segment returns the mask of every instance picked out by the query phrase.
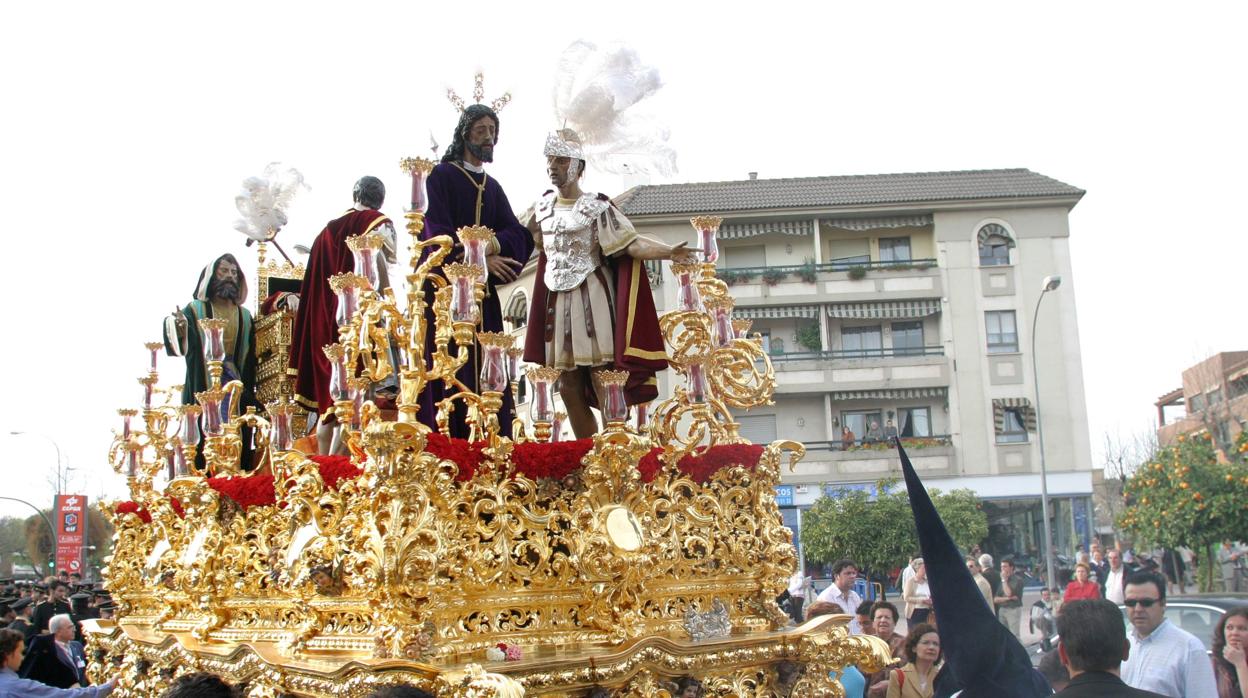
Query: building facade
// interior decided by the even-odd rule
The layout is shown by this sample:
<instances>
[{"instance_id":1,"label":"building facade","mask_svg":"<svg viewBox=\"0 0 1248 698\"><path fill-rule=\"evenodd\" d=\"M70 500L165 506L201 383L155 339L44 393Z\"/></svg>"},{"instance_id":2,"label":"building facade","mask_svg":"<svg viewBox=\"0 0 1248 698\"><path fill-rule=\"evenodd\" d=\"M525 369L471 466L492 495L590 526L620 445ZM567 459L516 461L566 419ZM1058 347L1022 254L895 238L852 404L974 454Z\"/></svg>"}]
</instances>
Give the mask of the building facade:
<instances>
[{"instance_id":1,"label":"building facade","mask_svg":"<svg viewBox=\"0 0 1248 698\"><path fill-rule=\"evenodd\" d=\"M1156 403L1158 411L1158 445L1167 446L1180 435L1199 433L1211 433L1223 459L1233 452L1233 446L1248 420L1248 351L1221 352L1183 371L1182 387L1163 395Z\"/></svg>"},{"instance_id":2,"label":"building facade","mask_svg":"<svg viewBox=\"0 0 1248 698\"><path fill-rule=\"evenodd\" d=\"M1092 470L1070 257L1068 213L1085 192L1028 170L983 171L718 182L634 187L615 200L639 230L668 242L695 241L691 215L722 215L719 268L736 301L733 318L750 318L773 362L777 380L775 405L738 414L742 434L759 444L779 438L804 442L809 452L795 473L786 473L778 494L788 525L800 532L802 512L821 496L836 496L839 489L872 488L879 479L900 477L899 461L885 442L894 433L904 438L915 466L931 488L970 488L986 500L991 532L984 549L995 554L1038 555L1041 548L1040 463L1032 360L1037 358L1055 545L1067 551L1092 537ZM504 315L518 323L527 312L534 264L506 293ZM675 307L675 286L665 265L651 267L651 282L659 312ZM1045 277L1058 274L1063 281L1039 309L1034 358L1031 322ZM679 376L660 376L662 398Z\"/></svg>"}]
</instances>

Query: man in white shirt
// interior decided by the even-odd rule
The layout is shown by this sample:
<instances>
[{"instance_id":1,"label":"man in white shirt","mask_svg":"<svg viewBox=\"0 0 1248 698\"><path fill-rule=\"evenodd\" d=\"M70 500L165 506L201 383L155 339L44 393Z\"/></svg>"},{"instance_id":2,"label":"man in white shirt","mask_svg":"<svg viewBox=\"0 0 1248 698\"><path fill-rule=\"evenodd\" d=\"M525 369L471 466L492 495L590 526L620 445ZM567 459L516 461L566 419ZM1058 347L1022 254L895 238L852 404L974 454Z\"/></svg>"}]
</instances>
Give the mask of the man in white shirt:
<instances>
[{"instance_id":1,"label":"man in white shirt","mask_svg":"<svg viewBox=\"0 0 1248 698\"><path fill-rule=\"evenodd\" d=\"M1102 588L1104 598L1122 606L1124 600L1126 568L1123 564L1121 553L1116 550L1110 550L1108 554L1108 568Z\"/></svg>"},{"instance_id":2,"label":"man in white shirt","mask_svg":"<svg viewBox=\"0 0 1248 698\"><path fill-rule=\"evenodd\" d=\"M1122 680L1130 686L1155 692L1174 698L1211 698L1218 695L1211 663L1200 640L1165 619L1165 601L1166 581L1161 575L1151 572L1137 572L1127 577L1124 595L1128 617L1132 625L1129 657L1122 667Z\"/></svg>"},{"instance_id":3,"label":"man in white shirt","mask_svg":"<svg viewBox=\"0 0 1248 698\"><path fill-rule=\"evenodd\" d=\"M975 557L969 556L965 558L966 565L974 580L990 611L994 610L995 608L991 586L982 573L982 569L978 561Z\"/></svg>"},{"instance_id":4,"label":"man in white shirt","mask_svg":"<svg viewBox=\"0 0 1248 698\"><path fill-rule=\"evenodd\" d=\"M819 594L817 601L835 603L839 605L849 613L853 613L862 602L862 598L852 589L858 575L858 568L852 560L842 559L833 564L833 583ZM862 629L858 620L854 618L850 623L848 629L851 634L862 634Z\"/></svg>"}]
</instances>

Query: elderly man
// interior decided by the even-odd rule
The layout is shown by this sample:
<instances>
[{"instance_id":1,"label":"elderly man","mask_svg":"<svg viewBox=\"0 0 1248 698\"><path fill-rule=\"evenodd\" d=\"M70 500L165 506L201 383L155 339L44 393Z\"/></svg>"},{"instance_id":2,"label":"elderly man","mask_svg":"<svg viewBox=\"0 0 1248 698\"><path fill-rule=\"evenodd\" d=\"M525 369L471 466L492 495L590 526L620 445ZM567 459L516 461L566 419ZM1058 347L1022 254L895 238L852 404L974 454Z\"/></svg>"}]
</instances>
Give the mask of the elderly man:
<instances>
[{"instance_id":1,"label":"elderly man","mask_svg":"<svg viewBox=\"0 0 1248 698\"><path fill-rule=\"evenodd\" d=\"M17 671L23 662L23 654L25 643L20 633L9 629L0 629L0 698L103 698L109 695L117 684L115 678L100 686L76 688L59 688L19 677Z\"/></svg>"},{"instance_id":2,"label":"elderly man","mask_svg":"<svg viewBox=\"0 0 1248 698\"><path fill-rule=\"evenodd\" d=\"M1118 550L1109 550L1107 557L1107 570L1102 589L1104 598L1117 604L1121 605L1125 597L1125 581L1128 571L1123 562L1122 555Z\"/></svg>"},{"instance_id":3,"label":"elderly man","mask_svg":"<svg viewBox=\"0 0 1248 698\"><path fill-rule=\"evenodd\" d=\"M1124 602L1132 629L1130 636L1130 655L1122 669L1122 678L1129 686L1152 691L1174 698L1202 698L1216 696L1217 690L1211 662L1201 641L1165 618L1166 579L1156 572L1137 572L1127 577Z\"/></svg>"},{"instance_id":4,"label":"elderly man","mask_svg":"<svg viewBox=\"0 0 1248 698\"><path fill-rule=\"evenodd\" d=\"M984 576L983 571L977 559L972 556L967 556L965 560L967 568L975 582L989 609L994 610L993 594L991 585Z\"/></svg>"},{"instance_id":5,"label":"elderly man","mask_svg":"<svg viewBox=\"0 0 1248 698\"><path fill-rule=\"evenodd\" d=\"M68 688L88 685L85 656L82 645L73 639L76 631L75 624L68 614L61 614L52 617L49 623L49 633L37 636L33 639L20 668L21 677L59 688Z\"/></svg>"}]
</instances>

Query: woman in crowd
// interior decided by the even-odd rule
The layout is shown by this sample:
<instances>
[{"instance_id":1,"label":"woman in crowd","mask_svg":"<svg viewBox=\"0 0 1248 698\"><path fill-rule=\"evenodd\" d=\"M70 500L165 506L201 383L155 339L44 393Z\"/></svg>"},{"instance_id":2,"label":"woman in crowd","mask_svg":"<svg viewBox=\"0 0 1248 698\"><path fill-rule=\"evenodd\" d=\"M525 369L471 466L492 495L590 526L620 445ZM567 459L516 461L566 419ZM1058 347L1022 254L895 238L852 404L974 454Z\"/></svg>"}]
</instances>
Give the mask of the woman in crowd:
<instances>
[{"instance_id":1,"label":"woman in crowd","mask_svg":"<svg viewBox=\"0 0 1248 698\"><path fill-rule=\"evenodd\" d=\"M1067 602L1075 600L1097 600L1101 598L1099 585L1095 582L1090 581L1090 567L1087 563L1081 562L1075 566L1074 577L1068 584L1063 596L1063 601Z\"/></svg>"},{"instance_id":2,"label":"woman in crowd","mask_svg":"<svg viewBox=\"0 0 1248 698\"><path fill-rule=\"evenodd\" d=\"M940 667L941 651L939 635L934 627L924 622L912 627L907 637L904 648L908 663L890 675L886 698L929 698L933 697L935 679Z\"/></svg>"},{"instance_id":3,"label":"woman in crowd","mask_svg":"<svg viewBox=\"0 0 1248 698\"><path fill-rule=\"evenodd\" d=\"M845 691L845 695L849 698L856 698L864 695L866 688L866 678L855 665L846 665L840 673L832 677L840 682ZM844 609L838 604L822 601L817 601L808 608L806 617L807 621L823 615L838 614L845 614Z\"/></svg>"},{"instance_id":4,"label":"woman in crowd","mask_svg":"<svg viewBox=\"0 0 1248 698\"><path fill-rule=\"evenodd\" d=\"M908 623L910 627L927 622L931 609L931 599L925 565L920 557L911 563L915 571L913 576L905 582L903 592L903 599L906 605L905 610Z\"/></svg>"},{"instance_id":5,"label":"woman in crowd","mask_svg":"<svg viewBox=\"0 0 1248 698\"><path fill-rule=\"evenodd\" d=\"M894 660L904 660L904 649L905 637L895 632L896 623L899 619L898 609L891 603L885 601L875 602L872 608L873 616L874 635L889 643L891 656ZM886 667L880 671L872 674L867 679L868 687L867 698L882 698L886 693L889 679L892 669Z\"/></svg>"},{"instance_id":6,"label":"woman in crowd","mask_svg":"<svg viewBox=\"0 0 1248 698\"><path fill-rule=\"evenodd\" d=\"M1213 663L1219 698L1248 698L1248 662L1245 657L1248 646L1248 607L1237 607L1226 612L1219 621L1214 632L1211 655Z\"/></svg>"}]
</instances>

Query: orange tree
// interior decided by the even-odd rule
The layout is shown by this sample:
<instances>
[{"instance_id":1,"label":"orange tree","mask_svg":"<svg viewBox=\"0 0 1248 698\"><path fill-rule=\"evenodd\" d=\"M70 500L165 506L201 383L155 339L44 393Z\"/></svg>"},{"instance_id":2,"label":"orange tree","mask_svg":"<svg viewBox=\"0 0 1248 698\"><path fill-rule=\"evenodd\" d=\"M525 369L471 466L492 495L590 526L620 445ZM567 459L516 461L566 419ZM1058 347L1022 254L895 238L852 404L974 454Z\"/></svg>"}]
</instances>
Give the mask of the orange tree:
<instances>
[{"instance_id":1,"label":"orange tree","mask_svg":"<svg viewBox=\"0 0 1248 698\"><path fill-rule=\"evenodd\" d=\"M864 491L832 488L837 496L822 496L802 516L801 539L806 559L820 563L830 563L841 558L850 558L864 570L885 574L894 568L902 566L919 553L917 534L906 491L895 478L877 481L875 498ZM971 490L961 489L945 493L933 488L930 492L934 504L955 543L964 550L984 539L988 533L987 518L979 498Z\"/></svg>"},{"instance_id":2,"label":"orange tree","mask_svg":"<svg viewBox=\"0 0 1248 698\"><path fill-rule=\"evenodd\" d=\"M1118 522L1121 528L1131 533L1137 541L1169 548L1186 546L1200 555L1201 589L1212 591L1215 550L1222 540L1242 538L1248 527L1248 468L1241 455L1248 451L1248 438L1241 434L1238 445L1240 451L1233 460L1220 462L1214 443L1208 434L1177 437L1176 442L1159 450L1153 458L1139 467L1126 481L1123 490L1127 505Z\"/></svg>"}]
</instances>

